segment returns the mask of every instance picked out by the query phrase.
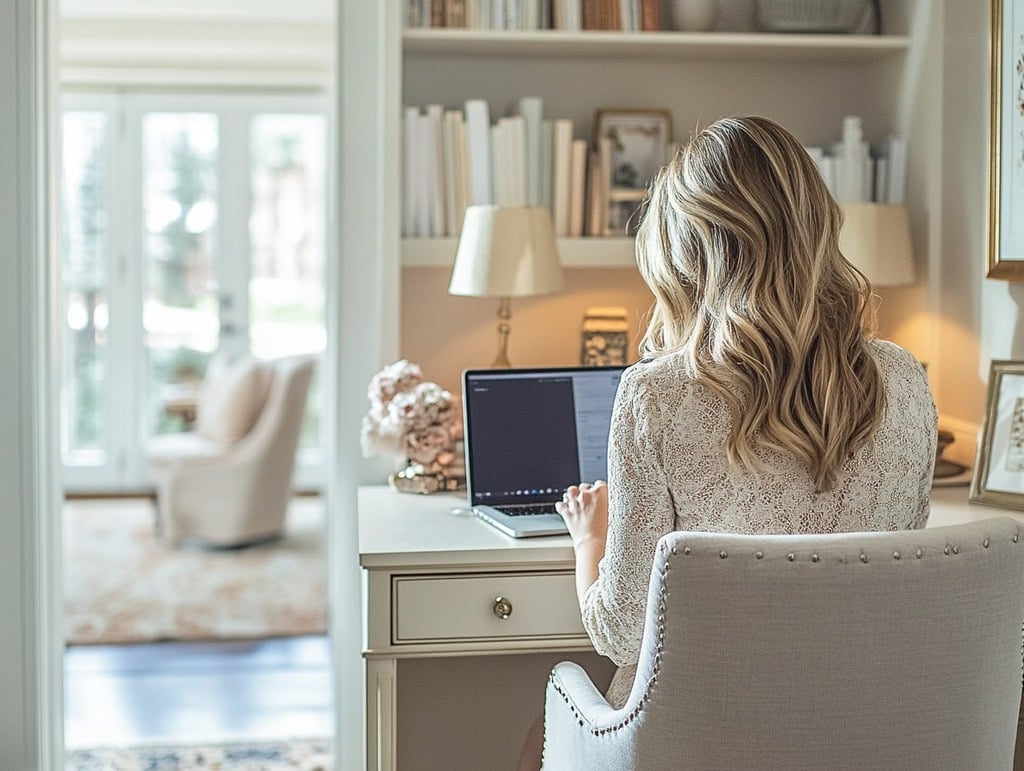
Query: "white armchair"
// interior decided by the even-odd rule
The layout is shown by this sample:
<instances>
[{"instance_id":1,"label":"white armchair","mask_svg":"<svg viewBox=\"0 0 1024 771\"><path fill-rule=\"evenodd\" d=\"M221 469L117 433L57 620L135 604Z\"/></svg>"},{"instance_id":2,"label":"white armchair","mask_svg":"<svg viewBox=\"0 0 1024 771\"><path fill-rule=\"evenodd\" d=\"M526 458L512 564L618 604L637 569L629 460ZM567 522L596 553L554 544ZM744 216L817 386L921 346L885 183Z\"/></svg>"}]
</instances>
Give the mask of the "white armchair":
<instances>
[{"instance_id":1,"label":"white armchair","mask_svg":"<svg viewBox=\"0 0 1024 771\"><path fill-rule=\"evenodd\" d=\"M201 391L196 431L159 438L150 445L149 458L156 482L160 531L162 538L173 545L189 538L217 546L236 546L272 539L283 533L288 503L291 496L295 459L307 395L314 368L314 360L304 357L292 357L270 362L245 362L245 366L224 372L216 383L205 382Z\"/></svg>"},{"instance_id":2,"label":"white armchair","mask_svg":"<svg viewBox=\"0 0 1024 771\"><path fill-rule=\"evenodd\" d=\"M969 524L912 531L811 536L756 536L677 532L662 537L653 568L638 674L625 707L613 710L579 667L566 661L554 667L546 692L544 769L735 771L863 771L1009 771L1012 767L1021 685L1024 580L1024 524L1000 517Z\"/></svg>"}]
</instances>

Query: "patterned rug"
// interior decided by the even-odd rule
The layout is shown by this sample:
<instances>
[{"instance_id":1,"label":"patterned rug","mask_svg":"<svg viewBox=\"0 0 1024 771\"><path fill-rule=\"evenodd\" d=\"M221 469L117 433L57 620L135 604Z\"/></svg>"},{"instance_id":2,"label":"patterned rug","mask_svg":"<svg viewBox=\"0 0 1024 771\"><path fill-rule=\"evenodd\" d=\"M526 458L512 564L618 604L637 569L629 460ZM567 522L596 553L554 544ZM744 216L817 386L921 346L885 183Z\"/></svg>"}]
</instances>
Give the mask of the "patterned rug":
<instances>
[{"instance_id":1,"label":"patterned rug","mask_svg":"<svg viewBox=\"0 0 1024 771\"><path fill-rule=\"evenodd\" d=\"M297 739L282 742L237 743L190 747L159 745L142 747L85 749L67 752L66 771L331 771L331 741L327 739Z\"/></svg>"},{"instance_id":2,"label":"patterned rug","mask_svg":"<svg viewBox=\"0 0 1024 771\"><path fill-rule=\"evenodd\" d=\"M63 510L65 624L68 644L109 644L143 642L248 639L325 633L326 609L323 508L320 498L295 498L289 510L285 537L277 541L244 549L210 550L197 547L169 548L154 538L154 504L148 499L75 500L66 502Z\"/></svg>"}]
</instances>

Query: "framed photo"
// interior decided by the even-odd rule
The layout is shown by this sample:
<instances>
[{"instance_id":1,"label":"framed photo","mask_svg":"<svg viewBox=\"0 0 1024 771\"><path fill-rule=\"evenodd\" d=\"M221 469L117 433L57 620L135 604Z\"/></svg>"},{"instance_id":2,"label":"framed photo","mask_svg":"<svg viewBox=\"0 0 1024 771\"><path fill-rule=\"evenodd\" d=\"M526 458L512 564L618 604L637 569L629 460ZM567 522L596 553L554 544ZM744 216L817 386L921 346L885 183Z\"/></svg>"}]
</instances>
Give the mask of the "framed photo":
<instances>
[{"instance_id":1,"label":"framed photo","mask_svg":"<svg viewBox=\"0 0 1024 771\"><path fill-rule=\"evenodd\" d=\"M1024 208L1024 5L1014 0L991 0L990 125L989 154L987 277L1015 281L1024 281L1024 218L1011 216Z\"/></svg>"},{"instance_id":2,"label":"framed photo","mask_svg":"<svg viewBox=\"0 0 1024 771\"><path fill-rule=\"evenodd\" d=\"M973 502L1024 510L1024 361L993 360L990 366L985 414L968 498Z\"/></svg>"},{"instance_id":3,"label":"framed photo","mask_svg":"<svg viewBox=\"0 0 1024 771\"><path fill-rule=\"evenodd\" d=\"M595 148L598 152L607 190L607 211L604 234L623 234L635 232L637 211L647 196L649 184L656 172L668 162L669 149L672 145L672 113L666 109L600 109L596 112L594 124Z\"/></svg>"}]
</instances>

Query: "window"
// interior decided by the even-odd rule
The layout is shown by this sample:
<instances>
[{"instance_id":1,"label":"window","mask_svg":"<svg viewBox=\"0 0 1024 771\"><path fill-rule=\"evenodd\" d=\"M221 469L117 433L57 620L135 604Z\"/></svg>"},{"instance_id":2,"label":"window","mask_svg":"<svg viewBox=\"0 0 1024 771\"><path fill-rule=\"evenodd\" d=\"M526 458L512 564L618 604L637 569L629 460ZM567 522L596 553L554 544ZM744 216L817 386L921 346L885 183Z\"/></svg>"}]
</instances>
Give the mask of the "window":
<instances>
[{"instance_id":1,"label":"window","mask_svg":"<svg viewBox=\"0 0 1024 771\"><path fill-rule=\"evenodd\" d=\"M125 95L66 95L62 119L62 278L66 327L62 392L65 474L68 489L135 489L149 486L145 447L151 435L186 430L190 412L174 408L202 377L210 358L218 351L269 358L298 354L321 354L326 345L324 292L327 152L326 106L320 100L281 96ZM309 397L297 471L299 485L318 486L322 464L320 431L323 391L315 381Z\"/></svg>"}]
</instances>

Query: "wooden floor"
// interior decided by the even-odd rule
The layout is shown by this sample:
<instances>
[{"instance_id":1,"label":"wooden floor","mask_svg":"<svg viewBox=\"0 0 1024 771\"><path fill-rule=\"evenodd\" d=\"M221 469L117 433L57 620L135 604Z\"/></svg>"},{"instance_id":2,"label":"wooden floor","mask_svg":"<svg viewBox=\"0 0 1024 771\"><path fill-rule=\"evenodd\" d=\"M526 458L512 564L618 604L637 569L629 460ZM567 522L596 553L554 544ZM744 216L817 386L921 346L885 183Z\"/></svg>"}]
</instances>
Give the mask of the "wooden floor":
<instances>
[{"instance_id":1,"label":"wooden floor","mask_svg":"<svg viewBox=\"0 0 1024 771\"><path fill-rule=\"evenodd\" d=\"M330 650L327 637L298 637L246 642L188 643L71 647L65 651L65 745L70 748L167 743L195 744L208 742L330 736L333 731Z\"/></svg>"}]
</instances>

